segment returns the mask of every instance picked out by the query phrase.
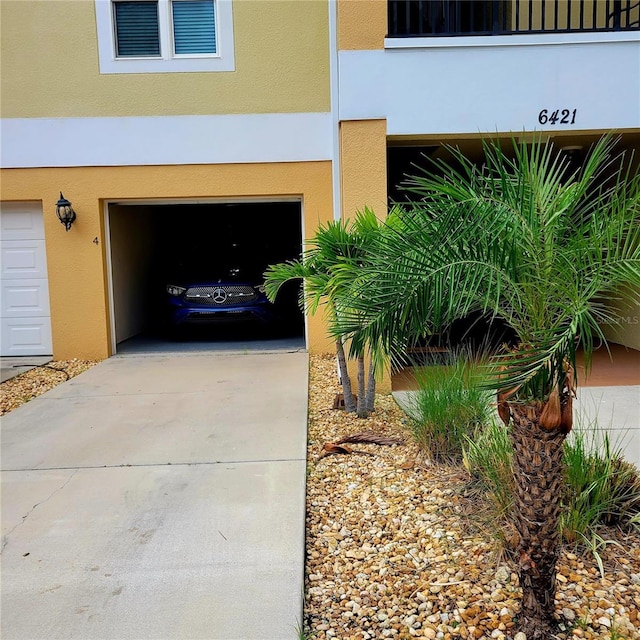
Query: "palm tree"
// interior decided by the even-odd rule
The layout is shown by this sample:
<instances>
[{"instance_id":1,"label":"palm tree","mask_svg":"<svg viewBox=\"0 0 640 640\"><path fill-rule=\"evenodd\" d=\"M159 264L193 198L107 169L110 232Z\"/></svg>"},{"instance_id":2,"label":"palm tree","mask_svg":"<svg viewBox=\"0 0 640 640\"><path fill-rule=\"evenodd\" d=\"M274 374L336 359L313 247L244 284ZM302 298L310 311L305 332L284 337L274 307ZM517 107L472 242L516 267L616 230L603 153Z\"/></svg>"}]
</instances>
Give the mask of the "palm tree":
<instances>
[{"instance_id":1,"label":"palm tree","mask_svg":"<svg viewBox=\"0 0 640 640\"><path fill-rule=\"evenodd\" d=\"M265 274L265 293L272 302L284 284L290 280L299 279L304 281L301 303L313 315L322 304L327 308L331 319L336 323L335 297L352 282L361 267L365 248L375 233L379 232L380 225L372 210L365 208L362 212L358 212L352 221L333 221L319 227L302 259L269 266ZM346 412L356 412L359 417L365 417L374 409L375 389L375 372L380 364L379 359L369 345L364 345L352 355L357 361L357 378L358 386L357 401L354 396L348 371L343 336L335 335L335 344ZM365 357L369 353L369 367L368 376L365 370Z\"/></svg>"},{"instance_id":2,"label":"palm tree","mask_svg":"<svg viewBox=\"0 0 640 640\"><path fill-rule=\"evenodd\" d=\"M364 269L346 294L336 299L336 331L351 337L355 350L371 340L393 354L401 353L415 336L442 329L455 320L476 312L504 322L516 336L514 344L497 356L492 381L498 391L499 414L509 428L514 454L516 493L513 517L520 537L516 551L523 598L519 624L529 640L550 637L553 632L556 565L559 549L558 523L563 482L562 445L572 425L572 400L576 383L576 349L580 344L588 359L593 347L593 336L603 340L601 326L615 318L614 301L620 286L629 285L635 300L640 300L640 178L621 157L613 157L615 140L606 137L592 147L582 167L577 169L548 142L537 141L530 145L514 142L504 151L497 142L484 144L485 164L478 166L453 149L457 170L441 162L411 178L405 187L417 198L413 204L397 210L392 226L375 237Z\"/></svg>"}]
</instances>

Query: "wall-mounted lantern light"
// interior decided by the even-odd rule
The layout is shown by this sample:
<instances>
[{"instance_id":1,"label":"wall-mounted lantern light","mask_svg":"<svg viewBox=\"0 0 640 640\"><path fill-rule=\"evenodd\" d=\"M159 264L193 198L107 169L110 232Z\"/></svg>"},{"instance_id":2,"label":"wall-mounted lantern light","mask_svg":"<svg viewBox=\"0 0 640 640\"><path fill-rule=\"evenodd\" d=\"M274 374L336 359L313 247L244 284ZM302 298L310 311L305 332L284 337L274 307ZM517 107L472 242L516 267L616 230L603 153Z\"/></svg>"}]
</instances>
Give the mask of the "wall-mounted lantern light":
<instances>
[{"instance_id":1,"label":"wall-mounted lantern light","mask_svg":"<svg viewBox=\"0 0 640 640\"><path fill-rule=\"evenodd\" d=\"M71 202L64 198L62 192L60 192L60 198L56 204L56 215L67 231L69 230L72 224L76 219L76 214L72 206Z\"/></svg>"}]
</instances>

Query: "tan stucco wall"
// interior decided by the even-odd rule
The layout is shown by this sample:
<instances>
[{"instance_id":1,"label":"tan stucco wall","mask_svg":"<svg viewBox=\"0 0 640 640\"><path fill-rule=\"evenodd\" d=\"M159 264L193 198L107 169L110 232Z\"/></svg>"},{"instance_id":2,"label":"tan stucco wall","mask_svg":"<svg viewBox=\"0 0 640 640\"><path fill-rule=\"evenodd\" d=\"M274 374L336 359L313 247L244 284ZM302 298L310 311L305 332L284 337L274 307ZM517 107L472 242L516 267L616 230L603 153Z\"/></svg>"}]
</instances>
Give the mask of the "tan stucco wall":
<instances>
[{"instance_id":1,"label":"tan stucco wall","mask_svg":"<svg viewBox=\"0 0 640 640\"><path fill-rule=\"evenodd\" d=\"M2 201L39 200L43 203L51 311L54 357L58 359L77 358L104 358L111 354L106 245L104 231L104 200L179 198L245 197L269 197L302 196L305 237L311 236L318 224L332 219L331 163L326 162L236 165L205 165L142 167L20 169L4 170L0 173ZM308 319L308 341L311 352L332 352L334 347L327 337L321 314ZM70 231L66 232L55 216L55 205L61 189L72 203L78 217Z\"/></svg>"},{"instance_id":2,"label":"tan stucco wall","mask_svg":"<svg viewBox=\"0 0 640 640\"><path fill-rule=\"evenodd\" d=\"M99 75L95 8L93 0L1 0L0 5L0 38L2 55L1 114L4 118L137 116L144 115L196 115L245 113L326 112L330 110L328 29L328 3L324 0L235 0L233 4L236 72Z\"/></svg>"},{"instance_id":3,"label":"tan stucco wall","mask_svg":"<svg viewBox=\"0 0 640 640\"><path fill-rule=\"evenodd\" d=\"M374 210L379 218L383 219L387 212L386 137L386 120L363 120L361 121L345 121L340 123L340 147L342 178L341 186L342 196L342 214L346 219L365 206Z\"/></svg>"},{"instance_id":4,"label":"tan stucco wall","mask_svg":"<svg viewBox=\"0 0 640 640\"><path fill-rule=\"evenodd\" d=\"M337 21L338 35L338 49L343 50L371 50L384 48L384 39L387 33L387 0L338 0L338 17Z\"/></svg>"},{"instance_id":5,"label":"tan stucco wall","mask_svg":"<svg viewBox=\"0 0 640 640\"><path fill-rule=\"evenodd\" d=\"M341 192L343 217L347 219L366 206L374 210L378 218L384 219L387 213L386 136L386 120L368 120L366 121L345 121L340 123L340 157L342 173ZM378 390L383 393L390 392L391 388L390 373L386 370L378 383ZM348 364L354 390L357 383L357 363L351 360Z\"/></svg>"}]
</instances>

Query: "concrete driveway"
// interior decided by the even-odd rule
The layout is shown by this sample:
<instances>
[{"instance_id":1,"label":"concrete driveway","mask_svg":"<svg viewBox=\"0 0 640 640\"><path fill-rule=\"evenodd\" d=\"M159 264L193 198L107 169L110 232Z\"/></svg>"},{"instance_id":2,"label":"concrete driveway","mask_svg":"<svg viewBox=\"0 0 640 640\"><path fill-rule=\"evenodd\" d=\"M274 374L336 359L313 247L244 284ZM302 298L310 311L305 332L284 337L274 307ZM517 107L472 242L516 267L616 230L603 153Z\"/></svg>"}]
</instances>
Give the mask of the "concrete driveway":
<instances>
[{"instance_id":1,"label":"concrete driveway","mask_svg":"<svg viewBox=\"0 0 640 640\"><path fill-rule=\"evenodd\" d=\"M284 640L297 637L295 627L302 622L308 354L301 353L199 354L113 357L2 418L2 639L16 639L153 639Z\"/></svg>"}]
</instances>

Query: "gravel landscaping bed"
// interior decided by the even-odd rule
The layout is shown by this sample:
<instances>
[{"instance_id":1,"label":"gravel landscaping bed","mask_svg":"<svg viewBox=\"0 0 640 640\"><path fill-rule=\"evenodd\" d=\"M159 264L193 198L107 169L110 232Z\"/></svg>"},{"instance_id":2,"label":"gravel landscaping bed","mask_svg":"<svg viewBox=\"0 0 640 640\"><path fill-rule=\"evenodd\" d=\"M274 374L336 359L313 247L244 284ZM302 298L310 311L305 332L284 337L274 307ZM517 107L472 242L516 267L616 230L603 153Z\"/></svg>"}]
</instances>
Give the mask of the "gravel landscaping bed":
<instances>
[{"instance_id":1,"label":"gravel landscaping bed","mask_svg":"<svg viewBox=\"0 0 640 640\"><path fill-rule=\"evenodd\" d=\"M46 365L41 365L8 380L0 385L0 416L5 414L71 378L85 371L95 365L98 361L71 359L73 360L52 361Z\"/></svg>"},{"instance_id":2,"label":"gravel landscaping bed","mask_svg":"<svg viewBox=\"0 0 640 640\"><path fill-rule=\"evenodd\" d=\"M311 356L307 497L307 542L304 631L309 639L447 638L524 638L514 633L520 594L517 578L498 542L498 526L487 517L488 509L469 487L469 478L463 468L425 464L409 436L406 417L390 396L377 396L376 412L366 421L332 408L335 394L339 392L334 358ZM618 541L600 550L606 576L602 579L593 555L565 547L558 566L557 616L563 630L557 638L640 639L640 536L603 529L604 539ZM380 435L405 439L404 445L350 444L353 454L321 456L325 444L358 432L374 432Z\"/></svg>"}]
</instances>

